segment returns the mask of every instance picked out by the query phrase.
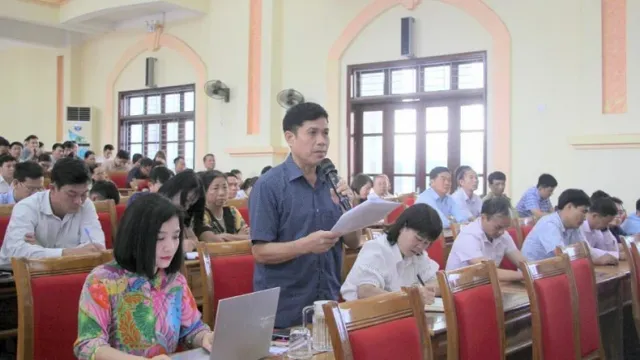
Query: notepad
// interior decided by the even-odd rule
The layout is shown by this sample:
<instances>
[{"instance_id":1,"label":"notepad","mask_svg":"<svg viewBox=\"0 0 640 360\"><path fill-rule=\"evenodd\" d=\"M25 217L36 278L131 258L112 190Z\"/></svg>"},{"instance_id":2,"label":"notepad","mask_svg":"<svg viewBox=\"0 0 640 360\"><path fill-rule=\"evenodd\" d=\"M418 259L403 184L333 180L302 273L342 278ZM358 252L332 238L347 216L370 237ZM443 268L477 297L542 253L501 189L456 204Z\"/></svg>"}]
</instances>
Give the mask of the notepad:
<instances>
[{"instance_id":1,"label":"notepad","mask_svg":"<svg viewBox=\"0 0 640 360\"><path fill-rule=\"evenodd\" d=\"M188 260L193 260L198 259L198 252L188 252L185 254L185 258Z\"/></svg>"},{"instance_id":2,"label":"notepad","mask_svg":"<svg viewBox=\"0 0 640 360\"><path fill-rule=\"evenodd\" d=\"M425 308L425 312L445 312L442 298L436 297L433 304L429 305L425 305L424 310Z\"/></svg>"}]
</instances>

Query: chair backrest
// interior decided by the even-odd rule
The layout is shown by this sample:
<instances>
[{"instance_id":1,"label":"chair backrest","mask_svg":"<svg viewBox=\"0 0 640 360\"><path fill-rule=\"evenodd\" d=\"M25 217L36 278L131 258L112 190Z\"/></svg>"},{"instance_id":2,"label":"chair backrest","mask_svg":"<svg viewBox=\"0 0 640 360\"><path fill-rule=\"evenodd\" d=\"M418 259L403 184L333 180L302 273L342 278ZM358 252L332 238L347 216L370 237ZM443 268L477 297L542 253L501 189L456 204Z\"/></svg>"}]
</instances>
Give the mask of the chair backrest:
<instances>
[{"instance_id":1,"label":"chair backrest","mask_svg":"<svg viewBox=\"0 0 640 360\"><path fill-rule=\"evenodd\" d=\"M429 257L430 258L435 261L439 264L439 270L445 269L447 260L445 257L445 238L442 233L439 238L428 247L426 251Z\"/></svg>"},{"instance_id":2,"label":"chair backrest","mask_svg":"<svg viewBox=\"0 0 640 360\"><path fill-rule=\"evenodd\" d=\"M116 171L112 172L109 172L108 175L109 179L116 184L117 188L122 189L129 189L130 185L127 181L128 173L125 171Z\"/></svg>"},{"instance_id":3,"label":"chair backrest","mask_svg":"<svg viewBox=\"0 0 640 360\"><path fill-rule=\"evenodd\" d=\"M8 205L0 205L0 246L1 248L6 232L11 216L12 211L14 204L10 204Z\"/></svg>"},{"instance_id":4,"label":"chair backrest","mask_svg":"<svg viewBox=\"0 0 640 360\"><path fill-rule=\"evenodd\" d=\"M598 354L600 359L605 359L604 347L602 345L600 333L598 296L594 268L589 249L585 242L578 242L578 243L563 247L557 247L554 252L558 257L565 253L569 258L575 281L578 298L581 353L582 357L587 357Z\"/></svg>"},{"instance_id":5,"label":"chair backrest","mask_svg":"<svg viewBox=\"0 0 640 360\"><path fill-rule=\"evenodd\" d=\"M431 359L431 340L424 313L424 305L417 288L403 288L403 291L383 294L369 298L340 303L333 301L323 305L326 323L328 327L333 349L333 354L336 360L402 359L427 360Z\"/></svg>"},{"instance_id":6,"label":"chair backrest","mask_svg":"<svg viewBox=\"0 0 640 360\"><path fill-rule=\"evenodd\" d=\"M623 237L622 242L626 255L629 266L631 281L631 290L632 312L636 329L636 331L640 332L640 250L640 235L635 235L632 237Z\"/></svg>"},{"instance_id":7,"label":"chair backrest","mask_svg":"<svg viewBox=\"0 0 640 360\"><path fill-rule=\"evenodd\" d=\"M232 206L238 209L243 208L248 208L248 199L230 199L232 200L227 200L226 205L228 206Z\"/></svg>"},{"instance_id":8,"label":"chair backrest","mask_svg":"<svg viewBox=\"0 0 640 360\"><path fill-rule=\"evenodd\" d=\"M94 204L95 208L98 215L98 219L100 223L104 233L105 237L105 245L106 249L113 249L113 242L117 227L116 207L115 202L111 199L107 199L109 200L95 201Z\"/></svg>"},{"instance_id":9,"label":"chair backrest","mask_svg":"<svg viewBox=\"0 0 640 360\"><path fill-rule=\"evenodd\" d=\"M250 226L250 222L249 211L248 207L243 207L241 208L237 208L240 214L244 220L247 226Z\"/></svg>"},{"instance_id":10,"label":"chair backrest","mask_svg":"<svg viewBox=\"0 0 640 360\"><path fill-rule=\"evenodd\" d=\"M253 292L253 275L255 262L251 250L251 240L217 243L198 243L198 250L203 289L203 320L213 329L215 317L219 300Z\"/></svg>"},{"instance_id":11,"label":"chair backrest","mask_svg":"<svg viewBox=\"0 0 640 360\"><path fill-rule=\"evenodd\" d=\"M384 222L386 225L390 225L394 223L404 211L407 207L408 206L404 204L400 204L399 206L392 211L385 217Z\"/></svg>"},{"instance_id":12,"label":"chair backrest","mask_svg":"<svg viewBox=\"0 0 640 360\"><path fill-rule=\"evenodd\" d=\"M521 250L522 242L522 236L520 230L518 226L512 226L506 230L512 238L517 248ZM504 257L502 261L499 266L501 269L512 270L518 270L517 265L513 264L508 258L509 257Z\"/></svg>"},{"instance_id":13,"label":"chair backrest","mask_svg":"<svg viewBox=\"0 0 640 360\"><path fill-rule=\"evenodd\" d=\"M90 271L97 266L111 261L113 257L109 250L98 254L34 260L23 258L12 258L12 265L14 273L18 302L18 359L75 359L73 352L73 345L77 337L79 298L86 278Z\"/></svg>"},{"instance_id":14,"label":"chair backrest","mask_svg":"<svg viewBox=\"0 0 640 360\"><path fill-rule=\"evenodd\" d=\"M506 347L504 314L501 291L497 277L496 264L492 261L483 261L482 263L449 271L438 271L437 276L444 304L447 327L447 360L505 359L505 347Z\"/></svg>"},{"instance_id":15,"label":"chair backrest","mask_svg":"<svg viewBox=\"0 0 640 360\"><path fill-rule=\"evenodd\" d=\"M532 318L533 359L580 359L581 350L579 330L579 318L576 286L568 256L563 255L535 262L524 262L520 264L529 298Z\"/></svg>"}]
</instances>

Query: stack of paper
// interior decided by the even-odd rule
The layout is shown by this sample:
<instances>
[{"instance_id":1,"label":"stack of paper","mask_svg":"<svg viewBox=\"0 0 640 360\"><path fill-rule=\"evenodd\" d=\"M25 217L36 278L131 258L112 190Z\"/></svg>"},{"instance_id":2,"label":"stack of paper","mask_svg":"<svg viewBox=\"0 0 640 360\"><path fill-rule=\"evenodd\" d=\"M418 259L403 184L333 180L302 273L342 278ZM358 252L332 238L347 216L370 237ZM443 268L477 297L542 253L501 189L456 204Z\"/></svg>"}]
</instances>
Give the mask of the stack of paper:
<instances>
[{"instance_id":1,"label":"stack of paper","mask_svg":"<svg viewBox=\"0 0 640 360\"><path fill-rule=\"evenodd\" d=\"M367 201L359 205L344 213L335 224L331 231L336 233L345 234L370 226L384 219L388 214L401 205L400 203L378 199L374 201Z\"/></svg>"},{"instance_id":2,"label":"stack of paper","mask_svg":"<svg viewBox=\"0 0 640 360\"><path fill-rule=\"evenodd\" d=\"M425 312L445 312L442 298L436 297L433 304L429 305L425 305Z\"/></svg>"}]
</instances>

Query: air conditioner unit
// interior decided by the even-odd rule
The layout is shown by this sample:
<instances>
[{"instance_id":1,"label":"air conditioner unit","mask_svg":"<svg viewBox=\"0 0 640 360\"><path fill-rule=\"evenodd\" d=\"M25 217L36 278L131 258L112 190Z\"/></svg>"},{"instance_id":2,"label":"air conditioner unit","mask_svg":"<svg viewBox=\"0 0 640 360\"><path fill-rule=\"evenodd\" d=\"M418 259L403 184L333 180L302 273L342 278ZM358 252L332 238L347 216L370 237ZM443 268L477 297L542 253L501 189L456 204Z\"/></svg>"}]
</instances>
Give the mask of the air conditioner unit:
<instances>
[{"instance_id":1,"label":"air conditioner unit","mask_svg":"<svg viewBox=\"0 0 640 360\"><path fill-rule=\"evenodd\" d=\"M92 108L85 106L67 106L66 109L64 131L64 141L75 141L81 149L77 155L80 155L90 147L93 134L92 125Z\"/></svg>"}]
</instances>

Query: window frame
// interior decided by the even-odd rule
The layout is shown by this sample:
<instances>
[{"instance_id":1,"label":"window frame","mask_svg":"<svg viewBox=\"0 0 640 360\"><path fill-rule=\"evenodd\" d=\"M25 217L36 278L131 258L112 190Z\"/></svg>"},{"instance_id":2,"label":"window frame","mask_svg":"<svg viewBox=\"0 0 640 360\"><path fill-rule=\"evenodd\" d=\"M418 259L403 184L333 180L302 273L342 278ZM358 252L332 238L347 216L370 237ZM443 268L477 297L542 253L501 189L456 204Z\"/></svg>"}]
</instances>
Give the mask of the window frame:
<instances>
[{"instance_id":1,"label":"window frame","mask_svg":"<svg viewBox=\"0 0 640 360\"><path fill-rule=\"evenodd\" d=\"M166 153L168 143L178 143L178 155L187 158L192 157L194 167L196 162L195 155L196 142L195 135L195 111L196 105L195 84L157 88L118 92L118 147L129 151L132 144L129 139L129 132L132 125L142 125L142 142L134 144L142 146L142 154L151 157L156 154L147 154L147 144L152 143L158 143L158 150L162 150ZM166 95L180 94L179 112L165 113L166 107ZM143 115L129 115L130 99L143 97ZM160 96L160 114L147 114L148 97ZM178 132L176 141L167 141L167 123L178 122ZM159 124L159 141L149 141L148 126L153 124ZM193 93L193 109L185 112L185 97L187 93ZM184 126L188 121L193 121L193 133L188 141ZM189 155L185 154L185 143L193 143L193 154ZM167 159L167 166L174 159Z\"/></svg>"},{"instance_id":2,"label":"window frame","mask_svg":"<svg viewBox=\"0 0 640 360\"><path fill-rule=\"evenodd\" d=\"M427 107L448 106L449 110L447 135L448 133L447 166L453 173L460 164L460 137L462 132L460 128L460 106L481 103L484 107L484 118L483 169L474 169L483 180L479 187L485 195L487 187L487 90L487 53L478 52L376 63L349 65L347 69L347 144L347 155L349 178L363 171L362 126L363 112L383 109L383 173L389 176L391 185L394 186L395 174L394 167L394 127L393 110L402 107L414 107L416 111L416 172L415 187L423 191L428 187L426 163L426 129L425 112ZM483 88L465 89L458 89L458 66L475 62L483 62ZM424 91L424 68L450 64L449 79L450 90ZM391 72L402 68L416 68L416 91L412 93L393 94ZM385 72L382 96L360 96L359 81L359 74L375 72ZM457 184L453 180L452 191L456 190ZM353 124L350 120L353 113Z\"/></svg>"}]
</instances>

